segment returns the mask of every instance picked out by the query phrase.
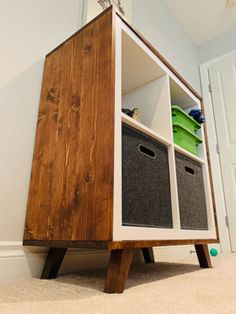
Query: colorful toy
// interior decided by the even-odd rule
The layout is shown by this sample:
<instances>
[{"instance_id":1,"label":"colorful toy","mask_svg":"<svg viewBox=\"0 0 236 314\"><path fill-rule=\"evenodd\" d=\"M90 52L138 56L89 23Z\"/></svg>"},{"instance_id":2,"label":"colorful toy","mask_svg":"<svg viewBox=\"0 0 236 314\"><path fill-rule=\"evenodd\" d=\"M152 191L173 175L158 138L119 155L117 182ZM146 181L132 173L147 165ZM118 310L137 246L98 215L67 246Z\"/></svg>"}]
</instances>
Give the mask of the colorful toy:
<instances>
[{"instance_id":1,"label":"colorful toy","mask_svg":"<svg viewBox=\"0 0 236 314\"><path fill-rule=\"evenodd\" d=\"M211 256L215 256L214 257L218 255L218 250L215 248L211 248L210 251Z\"/></svg>"},{"instance_id":2,"label":"colorful toy","mask_svg":"<svg viewBox=\"0 0 236 314\"><path fill-rule=\"evenodd\" d=\"M190 111L189 115L195 120L199 123L201 124L205 122L205 118L202 114L202 110L198 109L194 109Z\"/></svg>"}]
</instances>

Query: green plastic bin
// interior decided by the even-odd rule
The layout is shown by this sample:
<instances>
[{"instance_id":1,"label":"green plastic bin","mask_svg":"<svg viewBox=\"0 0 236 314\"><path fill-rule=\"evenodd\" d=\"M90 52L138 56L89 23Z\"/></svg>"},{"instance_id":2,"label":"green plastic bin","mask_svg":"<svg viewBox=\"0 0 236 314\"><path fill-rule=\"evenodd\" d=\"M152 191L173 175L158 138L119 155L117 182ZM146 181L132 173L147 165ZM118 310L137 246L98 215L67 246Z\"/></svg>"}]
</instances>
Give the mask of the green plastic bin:
<instances>
[{"instance_id":1,"label":"green plastic bin","mask_svg":"<svg viewBox=\"0 0 236 314\"><path fill-rule=\"evenodd\" d=\"M176 105L172 105L172 122L181 124L182 126L192 133L194 133L199 129L201 128L201 125L178 106Z\"/></svg>"},{"instance_id":2,"label":"green plastic bin","mask_svg":"<svg viewBox=\"0 0 236 314\"><path fill-rule=\"evenodd\" d=\"M189 130L179 123L178 122L174 122L173 125L174 143L175 143L180 146L192 153L192 154L197 155L197 146L202 143L202 141L198 136L193 133L189 132Z\"/></svg>"}]
</instances>

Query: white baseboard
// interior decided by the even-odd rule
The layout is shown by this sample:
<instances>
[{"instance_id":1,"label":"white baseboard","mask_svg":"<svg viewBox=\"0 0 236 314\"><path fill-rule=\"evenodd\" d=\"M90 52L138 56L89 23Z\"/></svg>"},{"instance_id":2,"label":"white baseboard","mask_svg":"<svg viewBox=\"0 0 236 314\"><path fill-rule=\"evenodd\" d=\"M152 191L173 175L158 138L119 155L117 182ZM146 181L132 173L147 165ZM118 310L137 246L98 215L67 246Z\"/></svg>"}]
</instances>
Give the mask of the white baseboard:
<instances>
[{"instance_id":1,"label":"white baseboard","mask_svg":"<svg viewBox=\"0 0 236 314\"><path fill-rule=\"evenodd\" d=\"M8 241L4 242L0 242L0 281L5 281L32 278L39 278L41 274L44 263L46 257L47 249L40 247L23 247L21 242L12 242ZM74 250L69 250L65 257L59 273L60 274L75 272L80 270L105 268L107 266L109 259L109 252L104 250L98 250L72 249ZM171 247L159 247L154 250L156 261L175 262L186 259L195 254L193 246L175 246ZM133 262L140 263L142 260L138 251ZM212 245L215 247L220 251L220 245Z\"/></svg>"},{"instance_id":2,"label":"white baseboard","mask_svg":"<svg viewBox=\"0 0 236 314\"><path fill-rule=\"evenodd\" d=\"M0 242L0 281L6 281L19 279L36 278L40 277L46 256L47 250L46 248L38 247L26 247L22 246L22 242ZM107 265L109 258L109 252L104 250L73 250L68 251L62 264L59 274L74 272L85 269L103 268Z\"/></svg>"},{"instance_id":3,"label":"white baseboard","mask_svg":"<svg viewBox=\"0 0 236 314\"><path fill-rule=\"evenodd\" d=\"M175 263L176 262L181 262L182 260L186 260L191 257L196 255L194 245L181 245L179 246L173 246L159 247L155 248L154 252L156 261L171 262ZM221 249L220 244L210 244L208 245L209 249L213 247L217 249L219 253L221 253Z\"/></svg>"},{"instance_id":4,"label":"white baseboard","mask_svg":"<svg viewBox=\"0 0 236 314\"><path fill-rule=\"evenodd\" d=\"M184 245L182 246L162 247L158 247L154 249L155 257L156 261L178 262L179 260L186 259L192 256L194 251L194 246L192 245Z\"/></svg>"}]
</instances>

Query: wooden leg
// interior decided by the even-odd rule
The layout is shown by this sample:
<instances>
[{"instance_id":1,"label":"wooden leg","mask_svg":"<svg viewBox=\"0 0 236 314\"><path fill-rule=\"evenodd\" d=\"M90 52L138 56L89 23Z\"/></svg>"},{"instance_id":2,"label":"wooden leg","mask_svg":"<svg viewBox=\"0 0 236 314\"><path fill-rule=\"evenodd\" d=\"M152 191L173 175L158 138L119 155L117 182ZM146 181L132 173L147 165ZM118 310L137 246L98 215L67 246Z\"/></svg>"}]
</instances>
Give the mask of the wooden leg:
<instances>
[{"instance_id":1,"label":"wooden leg","mask_svg":"<svg viewBox=\"0 0 236 314\"><path fill-rule=\"evenodd\" d=\"M197 255L200 267L203 268L212 268L212 266L211 261L207 244L197 244L196 243L195 248Z\"/></svg>"},{"instance_id":2,"label":"wooden leg","mask_svg":"<svg viewBox=\"0 0 236 314\"><path fill-rule=\"evenodd\" d=\"M124 289L125 283L127 279L133 255L133 249L121 249L117 250L112 250L111 253L110 259L107 271L106 279L104 292L109 293L122 293Z\"/></svg>"},{"instance_id":3,"label":"wooden leg","mask_svg":"<svg viewBox=\"0 0 236 314\"><path fill-rule=\"evenodd\" d=\"M154 254L153 248L152 247L150 248L144 247L146 248L142 248L142 252L145 263L155 263Z\"/></svg>"},{"instance_id":4,"label":"wooden leg","mask_svg":"<svg viewBox=\"0 0 236 314\"><path fill-rule=\"evenodd\" d=\"M68 248L57 248L51 247L48 252L44 267L42 272L41 279L51 279L56 278L58 272L61 264L66 253L67 249Z\"/></svg>"}]
</instances>

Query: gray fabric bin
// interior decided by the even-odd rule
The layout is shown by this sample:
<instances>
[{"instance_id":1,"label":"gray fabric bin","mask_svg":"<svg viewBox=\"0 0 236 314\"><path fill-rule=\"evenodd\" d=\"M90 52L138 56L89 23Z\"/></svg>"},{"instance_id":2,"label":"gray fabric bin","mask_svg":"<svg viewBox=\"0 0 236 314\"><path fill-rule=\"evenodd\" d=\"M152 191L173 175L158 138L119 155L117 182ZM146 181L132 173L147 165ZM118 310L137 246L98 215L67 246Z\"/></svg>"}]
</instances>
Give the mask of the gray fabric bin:
<instances>
[{"instance_id":1,"label":"gray fabric bin","mask_svg":"<svg viewBox=\"0 0 236 314\"><path fill-rule=\"evenodd\" d=\"M123 124L122 129L122 224L129 226L159 227L164 228L172 228L172 212L171 207L170 184L169 174L168 153L167 147L146 135L138 131Z\"/></svg>"},{"instance_id":2,"label":"gray fabric bin","mask_svg":"<svg viewBox=\"0 0 236 314\"><path fill-rule=\"evenodd\" d=\"M176 153L176 167L179 201L180 215L181 229L202 230L207 230L208 228L207 211L204 185L203 178L202 165L199 163L177 152Z\"/></svg>"}]
</instances>

